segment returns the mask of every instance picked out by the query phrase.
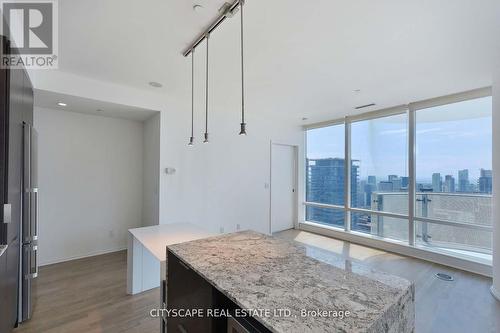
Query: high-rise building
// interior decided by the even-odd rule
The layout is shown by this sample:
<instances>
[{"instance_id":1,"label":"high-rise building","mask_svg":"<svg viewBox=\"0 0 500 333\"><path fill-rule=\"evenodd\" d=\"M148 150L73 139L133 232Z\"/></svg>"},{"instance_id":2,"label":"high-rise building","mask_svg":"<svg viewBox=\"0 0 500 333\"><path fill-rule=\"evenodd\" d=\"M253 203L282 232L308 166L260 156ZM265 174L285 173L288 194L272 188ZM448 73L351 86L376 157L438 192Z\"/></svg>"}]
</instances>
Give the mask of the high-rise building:
<instances>
[{"instance_id":1,"label":"high-rise building","mask_svg":"<svg viewBox=\"0 0 500 333\"><path fill-rule=\"evenodd\" d=\"M469 192L470 188L469 183L469 170L467 169L463 169L465 170L459 170L458 173L458 191L461 192Z\"/></svg>"},{"instance_id":2,"label":"high-rise building","mask_svg":"<svg viewBox=\"0 0 500 333\"><path fill-rule=\"evenodd\" d=\"M367 183L371 185L375 185L375 187L377 183L376 176L371 175L373 176L368 176Z\"/></svg>"},{"instance_id":3,"label":"high-rise building","mask_svg":"<svg viewBox=\"0 0 500 333\"><path fill-rule=\"evenodd\" d=\"M361 180L358 182L357 201L361 206L362 206L366 205L366 201L365 190L367 185L367 181L365 180Z\"/></svg>"},{"instance_id":4,"label":"high-rise building","mask_svg":"<svg viewBox=\"0 0 500 333\"><path fill-rule=\"evenodd\" d=\"M454 193L455 191L455 178L451 175L446 175L445 178L444 186L443 187L443 191L449 193Z\"/></svg>"},{"instance_id":5,"label":"high-rise building","mask_svg":"<svg viewBox=\"0 0 500 333\"><path fill-rule=\"evenodd\" d=\"M376 192L377 188L375 184L372 184L368 183L364 186L363 190L364 188L364 207L362 208L370 208L370 207L372 203L372 193L375 192Z\"/></svg>"},{"instance_id":6,"label":"high-rise building","mask_svg":"<svg viewBox=\"0 0 500 333\"><path fill-rule=\"evenodd\" d=\"M336 158L326 158L322 159L307 159L307 165L308 181L306 186L307 188L307 201L312 202L336 205L344 205L344 190L345 184L344 159ZM340 226L344 224L344 212L340 210L335 210L313 207L308 207L306 212L308 221L312 221L336 225ZM351 168L351 190L352 206L357 207L358 171L359 167L356 161L352 161Z\"/></svg>"},{"instance_id":7,"label":"high-rise building","mask_svg":"<svg viewBox=\"0 0 500 333\"><path fill-rule=\"evenodd\" d=\"M433 192L442 192L442 181L441 174L439 173L434 173L432 176L432 186Z\"/></svg>"},{"instance_id":8,"label":"high-rise building","mask_svg":"<svg viewBox=\"0 0 500 333\"><path fill-rule=\"evenodd\" d=\"M402 187L402 182L401 178L396 178L398 179L393 179L392 181L393 187L393 191L401 191Z\"/></svg>"},{"instance_id":9,"label":"high-rise building","mask_svg":"<svg viewBox=\"0 0 500 333\"><path fill-rule=\"evenodd\" d=\"M401 178L401 188L404 189L408 189L409 181L409 177L404 176L402 177Z\"/></svg>"},{"instance_id":10,"label":"high-rise building","mask_svg":"<svg viewBox=\"0 0 500 333\"><path fill-rule=\"evenodd\" d=\"M388 178L388 182L392 183L392 191L400 191L402 187L402 179L397 175L389 175ZM389 186L387 185L382 185L386 188L389 188Z\"/></svg>"},{"instance_id":11,"label":"high-rise building","mask_svg":"<svg viewBox=\"0 0 500 333\"><path fill-rule=\"evenodd\" d=\"M396 175L388 175L388 181L391 182L398 179L400 178Z\"/></svg>"},{"instance_id":12,"label":"high-rise building","mask_svg":"<svg viewBox=\"0 0 500 333\"><path fill-rule=\"evenodd\" d=\"M482 193L491 194L492 192L492 170L481 169L480 172L480 176L478 180L478 184L479 192Z\"/></svg>"},{"instance_id":13,"label":"high-rise building","mask_svg":"<svg viewBox=\"0 0 500 333\"><path fill-rule=\"evenodd\" d=\"M392 192L393 190L393 183L389 181L380 181L378 185L378 191L381 192Z\"/></svg>"}]
</instances>

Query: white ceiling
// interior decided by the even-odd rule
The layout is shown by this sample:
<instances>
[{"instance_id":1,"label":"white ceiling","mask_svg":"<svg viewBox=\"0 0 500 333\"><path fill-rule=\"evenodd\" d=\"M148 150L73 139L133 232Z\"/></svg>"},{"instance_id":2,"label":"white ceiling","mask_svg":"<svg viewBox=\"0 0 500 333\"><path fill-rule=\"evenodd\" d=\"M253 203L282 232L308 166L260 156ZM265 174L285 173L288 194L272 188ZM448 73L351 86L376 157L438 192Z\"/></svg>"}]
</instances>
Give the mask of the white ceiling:
<instances>
[{"instance_id":1,"label":"white ceiling","mask_svg":"<svg viewBox=\"0 0 500 333\"><path fill-rule=\"evenodd\" d=\"M500 35L500 0L353 0L322 0L310 1L288 0L247 0L245 8L247 89L250 113L253 109L263 109L296 118L308 117L310 122L334 118L355 112L353 107L374 102L380 108L491 85L493 67L498 60ZM181 52L216 14L224 0L65 0L59 2L60 54L60 69L84 76L169 94L189 101L190 62L181 56ZM238 85L238 20L234 18L226 22L211 36L212 71L218 84L229 89ZM197 67L202 72L204 49L197 51ZM159 81L165 86L159 90L147 86L149 81ZM200 14L191 10L196 2L206 7Z\"/></svg>"},{"instance_id":2,"label":"white ceiling","mask_svg":"<svg viewBox=\"0 0 500 333\"><path fill-rule=\"evenodd\" d=\"M35 89L35 102L37 107L53 109L72 112L82 113L115 118L119 118L139 121L143 121L156 114L157 111L143 109L135 107L100 101L81 97L63 94L37 89ZM59 101L68 105L65 106L58 106Z\"/></svg>"}]
</instances>

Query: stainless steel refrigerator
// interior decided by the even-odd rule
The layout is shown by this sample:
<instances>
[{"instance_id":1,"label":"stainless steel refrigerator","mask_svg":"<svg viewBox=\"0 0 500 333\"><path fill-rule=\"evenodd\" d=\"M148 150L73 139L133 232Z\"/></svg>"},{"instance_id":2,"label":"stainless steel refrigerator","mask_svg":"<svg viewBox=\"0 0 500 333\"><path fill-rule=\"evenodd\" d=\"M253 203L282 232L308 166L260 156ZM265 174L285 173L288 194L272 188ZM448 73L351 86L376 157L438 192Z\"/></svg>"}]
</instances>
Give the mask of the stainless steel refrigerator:
<instances>
[{"instance_id":1,"label":"stainless steel refrigerator","mask_svg":"<svg viewBox=\"0 0 500 333\"><path fill-rule=\"evenodd\" d=\"M38 135L35 129L28 123L23 123L23 176L22 187L24 191L22 201L22 217L21 230L20 234L22 235L20 263L19 306L19 322L27 320L31 318L33 306L33 290L34 286L33 281L38 275L38 199L37 150Z\"/></svg>"},{"instance_id":2,"label":"stainless steel refrigerator","mask_svg":"<svg viewBox=\"0 0 500 333\"><path fill-rule=\"evenodd\" d=\"M37 274L37 209L38 204L36 154L36 133L33 129L33 88L26 70L5 68L0 66L0 244L5 251L0 251L0 333L8 333L21 322L30 318L33 307L33 298L34 279ZM9 40L4 36L0 36L0 55L7 55L12 54Z\"/></svg>"}]
</instances>

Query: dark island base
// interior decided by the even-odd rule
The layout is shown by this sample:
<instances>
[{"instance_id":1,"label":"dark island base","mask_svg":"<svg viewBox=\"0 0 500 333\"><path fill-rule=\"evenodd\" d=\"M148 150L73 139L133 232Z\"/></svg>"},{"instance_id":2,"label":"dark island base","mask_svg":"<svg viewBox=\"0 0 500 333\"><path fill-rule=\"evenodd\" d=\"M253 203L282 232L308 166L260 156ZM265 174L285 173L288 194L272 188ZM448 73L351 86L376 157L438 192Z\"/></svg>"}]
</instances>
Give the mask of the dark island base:
<instances>
[{"instance_id":1,"label":"dark island base","mask_svg":"<svg viewBox=\"0 0 500 333\"><path fill-rule=\"evenodd\" d=\"M232 332L246 332L243 330L228 330L228 322L230 327L243 327L247 332L266 333L271 332L255 319L250 316L242 316L241 308L215 288L203 278L191 269L176 256L168 250L167 258L168 268L168 283L166 287L167 309L171 311L164 319L165 324L168 333L193 333L200 332L209 333ZM190 311L191 315L182 317L173 315L176 310ZM197 314L197 309L202 311Z\"/></svg>"}]
</instances>

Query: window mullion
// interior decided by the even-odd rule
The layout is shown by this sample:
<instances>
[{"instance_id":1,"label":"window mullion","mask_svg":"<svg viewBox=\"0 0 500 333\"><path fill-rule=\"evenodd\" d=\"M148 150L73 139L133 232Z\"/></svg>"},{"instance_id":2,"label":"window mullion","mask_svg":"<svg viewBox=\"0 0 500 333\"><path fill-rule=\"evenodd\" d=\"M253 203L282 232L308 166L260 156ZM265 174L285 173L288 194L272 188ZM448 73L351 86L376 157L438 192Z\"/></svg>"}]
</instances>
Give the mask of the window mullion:
<instances>
[{"instance_id":1,"label":"window mullion","mask_svg":"<svg viewBox=\"0 0 500 333\"><path fill-rule=\"evenodd\" d=\"M408 110L408 170L409 174L408 183L408 212L409 218L408 222L409 230L409 245L415 245L415 224L414 217L415 213L416 193L416 163L415 159L416 147L416 123L415 110L412 104L410 104Z\"/></svg>"},{"instance_id":2,"label":"window mullion","mask_svg":"<svg viewBox=\"0 0 500 333\"><path fill-rule=\"evenodd\" d=\"M350 210L351 204L351 188L352 184L351 179L351 125L350 121L346 116L345 121L345 145L344 168L344 195L345 217L345 231L351 231L351 214Z\"/></svg>"}]
</instances>

